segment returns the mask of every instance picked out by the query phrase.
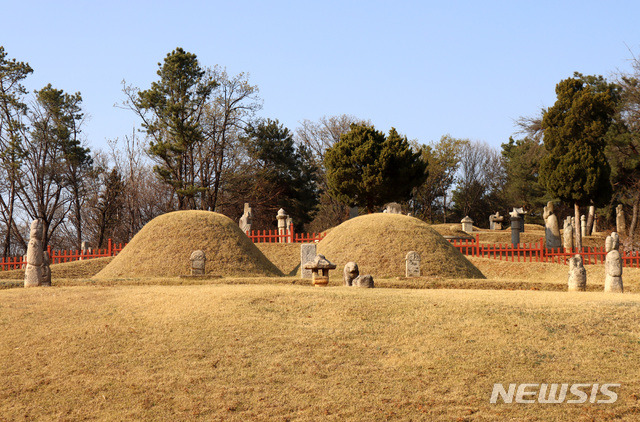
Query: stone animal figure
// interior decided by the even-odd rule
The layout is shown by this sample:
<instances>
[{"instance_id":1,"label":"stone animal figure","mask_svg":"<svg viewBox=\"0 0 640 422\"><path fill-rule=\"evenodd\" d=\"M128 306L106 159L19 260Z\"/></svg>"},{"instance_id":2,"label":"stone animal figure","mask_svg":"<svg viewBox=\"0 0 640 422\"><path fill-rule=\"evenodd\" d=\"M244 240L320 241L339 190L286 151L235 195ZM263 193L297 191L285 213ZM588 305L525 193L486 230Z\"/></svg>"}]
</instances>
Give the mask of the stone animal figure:
<instances>
[{"instance_id":1,"label":"stone animal figure","mask_svg":"<svg viewBox=\"0 0 640 422\"><path fill-rule=\"evenodd\" d=\"M359 276L359 271L357 263L353 262L349 262L344 266L343 277L345 286L353 286L353 280Z\"/></svg>"}]
</instances>

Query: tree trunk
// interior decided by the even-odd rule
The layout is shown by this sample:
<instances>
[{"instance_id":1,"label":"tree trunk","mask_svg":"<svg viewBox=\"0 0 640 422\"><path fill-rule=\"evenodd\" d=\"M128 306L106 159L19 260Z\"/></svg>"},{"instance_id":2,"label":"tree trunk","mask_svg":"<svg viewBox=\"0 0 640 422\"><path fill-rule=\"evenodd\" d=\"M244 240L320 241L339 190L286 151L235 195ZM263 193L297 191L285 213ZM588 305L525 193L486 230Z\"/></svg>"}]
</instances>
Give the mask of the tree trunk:
<instances>
[{"instance_id":1,"label":"tree trunk","mask_svg":"<svg viewBox=\"0 0 640 422\"><path fill-rule=\"evenodd\" d=\"M446 189L443 198L443 223L446 223L446 195L447 197Z\"/></svg>"},{"instance_id":2,"label":"tree trunk","mask_svg":"<svg viewBox=\"0 0 640 422\"><path fill-rule=\"evenodd\" d=\"M575 237L575 246L577 253L582 252L582 243L581 228L580 213L580 209L578 203L574 203L574 207L575 225L576 225L574 233Z\"/></svg>"}]
</instances>

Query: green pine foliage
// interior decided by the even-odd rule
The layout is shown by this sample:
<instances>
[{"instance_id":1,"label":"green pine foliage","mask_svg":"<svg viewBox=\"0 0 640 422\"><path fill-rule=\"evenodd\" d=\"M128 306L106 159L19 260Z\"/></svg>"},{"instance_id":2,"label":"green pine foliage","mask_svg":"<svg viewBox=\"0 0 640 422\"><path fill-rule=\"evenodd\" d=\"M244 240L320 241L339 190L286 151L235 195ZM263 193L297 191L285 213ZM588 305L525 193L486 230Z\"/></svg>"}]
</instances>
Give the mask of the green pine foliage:
<instances>
[{"instance_id":1,"label":"green pine foliage","mask_svg":"<svg viewBox=\"0 0 640 422\"><path fill-rule=\"evenodd\" d=\"M544 113L542 121L542 128L544 132L544 146L548 153L542 160L540 166L542 183L550 195L568 203L583 205L593 202L597 205L603 204L609 200L612 191L609 176L611 171L605 155L605 137L614 116L619 95L619 86L608 83L600 76L586 76L576 73L573 78L564 79L556 86L557 102Z\"/></svg>"},{"instance_id":2,"label":"green pine foliage","mask_svg":"<svg viewBox=\"0 0 640 422\"><path fill-rule=\"evenodd\" d=\"M349 131L341 136L340 141L327 150L324 161L327 171L326 175L330 194L342 202L350 206L365 207L369 213L386 202L395 201L404 201L409 199L413 188L423 183L427 176L427 163L422 160L420 152L413 152L406 137L401 137L393 127L387 136L372 126L352 124Z\"/></svg>"}]
</instances>

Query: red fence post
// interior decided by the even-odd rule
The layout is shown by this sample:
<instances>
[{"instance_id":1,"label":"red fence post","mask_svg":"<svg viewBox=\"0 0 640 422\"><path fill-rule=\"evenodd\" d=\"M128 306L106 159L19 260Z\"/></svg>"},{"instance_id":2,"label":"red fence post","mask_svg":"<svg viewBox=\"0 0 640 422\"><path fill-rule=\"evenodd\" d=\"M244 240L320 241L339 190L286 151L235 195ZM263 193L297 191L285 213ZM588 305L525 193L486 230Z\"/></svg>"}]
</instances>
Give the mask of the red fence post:
<instances>
[{"instance_id":1,"label":"red fence post","mask_svg":"<svg viewBox=\"0 0 640 422\"><path fill-rule=\"evenodd\" d=\"M112 240L110 237L108 240L108 256L112 256Z\"/></svg>"}]
</instances>

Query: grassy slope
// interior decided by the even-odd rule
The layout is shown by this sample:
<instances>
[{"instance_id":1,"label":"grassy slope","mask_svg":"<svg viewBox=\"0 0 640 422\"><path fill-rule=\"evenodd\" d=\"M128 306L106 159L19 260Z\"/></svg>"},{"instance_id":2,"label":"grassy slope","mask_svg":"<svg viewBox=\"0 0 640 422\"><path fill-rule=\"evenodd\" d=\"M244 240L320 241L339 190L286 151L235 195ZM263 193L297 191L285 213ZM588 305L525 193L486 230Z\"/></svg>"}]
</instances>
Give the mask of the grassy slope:
<instances>
[{"instance_id":1,"label":"grassy slope","mask_svg":"<svg viewBox=\"0 0 640 422\"><path fill-rule=\"evenodd\" d=\"M370 274L375 277L393 277L405 275L405 256L410 251L417 251L421 258L421 274L432 277L455 278L484 278L481 272L476 268L456 249L438 233L427 224L416 218L394 214L377 213L358 217L344 222L332 230L318 245L318 253L323 254L341 270L347 262L353 261L358 264L361 274Z\"/></svg>"},{"instance_id":2,"label":"grassy slope","mask_svg":"<svg viewBox=\"0 0 640 422\"><path fill-rule=\"evenodd\" d=\"M321 420L506 420L604 420L616 416L628 421L640 415L638 363L640 356L640 296L593 293L530 292L449 290L325 289L291 286L132 286L17 289L0 291L0 361L0 415L7 420ZM512 382L621 382L619 401L612 405L489 405L492 384Z\"/></svg>"}]
</instances>

